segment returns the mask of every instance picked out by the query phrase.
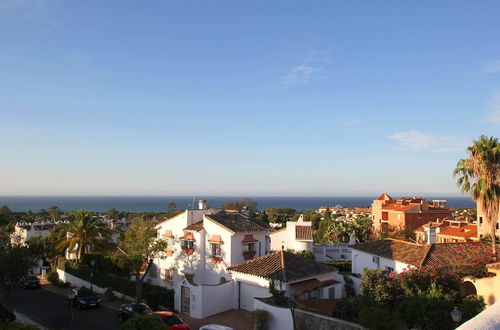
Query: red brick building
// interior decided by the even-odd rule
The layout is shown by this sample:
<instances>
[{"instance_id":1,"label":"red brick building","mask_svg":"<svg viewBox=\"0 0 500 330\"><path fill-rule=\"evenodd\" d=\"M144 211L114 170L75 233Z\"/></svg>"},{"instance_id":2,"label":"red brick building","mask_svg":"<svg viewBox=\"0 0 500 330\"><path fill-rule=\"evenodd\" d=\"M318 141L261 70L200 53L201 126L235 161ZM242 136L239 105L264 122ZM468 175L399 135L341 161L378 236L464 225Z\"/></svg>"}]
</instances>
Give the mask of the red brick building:
<instances>
[{"instance_id":1,"label":"red brick building","mask_svg":"<svg viewBox=\"0 0 500 330\"><path fill-rule=\"evenodd\" d=\"M452 211L446 207L446 200L434 200L431 202L419 197L393 199L386 193L384 193L372 202L372 219L375 233L384 227L387 227L414 230L423 225L430 222L439 222L452 215Z\"/></svg>"}]
</instances>

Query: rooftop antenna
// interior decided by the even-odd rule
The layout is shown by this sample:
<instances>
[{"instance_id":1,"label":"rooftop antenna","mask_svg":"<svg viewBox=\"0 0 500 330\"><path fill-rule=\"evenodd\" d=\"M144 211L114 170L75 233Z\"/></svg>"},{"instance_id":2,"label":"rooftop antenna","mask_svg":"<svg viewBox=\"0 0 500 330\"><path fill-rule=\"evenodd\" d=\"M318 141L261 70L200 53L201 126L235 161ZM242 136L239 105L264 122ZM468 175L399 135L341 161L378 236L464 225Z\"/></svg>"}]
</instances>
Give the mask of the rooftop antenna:
<instances>
[{"instance_id":1,"label":"rooftop antenna","mask_svg":"<svg viewBox=\"0 0 500 330\"><path fill-rule=\"evenodd\" d=\"M194 210L195 197L193 196L191 205L191 209Z\"/></svg>"}]
</instances>

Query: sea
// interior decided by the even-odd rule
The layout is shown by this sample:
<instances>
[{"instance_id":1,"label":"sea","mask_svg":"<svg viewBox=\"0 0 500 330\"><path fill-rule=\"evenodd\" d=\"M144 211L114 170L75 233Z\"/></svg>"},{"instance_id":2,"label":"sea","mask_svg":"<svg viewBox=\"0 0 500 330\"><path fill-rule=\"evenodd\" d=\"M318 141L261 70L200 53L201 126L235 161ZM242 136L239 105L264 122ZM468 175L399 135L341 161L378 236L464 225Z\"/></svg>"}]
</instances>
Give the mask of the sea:
<instances>
[{"instance_id":1,"label":"sea","mask_svg":"<svg viewBox=\"0 0 500 330\"><path fill-rule=\"evenodd\" d=\"M181 196L0 196L0 205L7 205L12 211L19 212L30 210L34 212L54 206L58 206L63 211L71 211L79 208L98 212L102 212L114 208L119 211L132 212L161 212L167 210L168 204L172 202L176 204L177 209L186 209L197 208L197 200L202 199L207 200L209 207L220 207L223 203L231 201L239 201L244 198L248 198L257 203L257 208L261 210L270 207L279 207L292 208L296 210L313 210L323 206L342 206L351 208L358 207L370 207L372 201L378 196L326 196L316 197L306 196L302 197L294 196ZM469 197L463 196L421 196L429 200L438 199L448 201L447 206L451 208L475 208L475 204Z\"/></svg>"}]
</instances>

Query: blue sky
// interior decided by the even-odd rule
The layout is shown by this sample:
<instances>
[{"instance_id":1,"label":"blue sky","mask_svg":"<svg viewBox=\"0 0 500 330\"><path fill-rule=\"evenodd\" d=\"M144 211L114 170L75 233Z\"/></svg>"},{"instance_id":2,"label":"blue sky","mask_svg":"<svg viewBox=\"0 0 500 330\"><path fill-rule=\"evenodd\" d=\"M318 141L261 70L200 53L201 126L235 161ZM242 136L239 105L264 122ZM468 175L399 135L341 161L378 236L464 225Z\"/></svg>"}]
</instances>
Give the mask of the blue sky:
<instances>
[{"instance_id":1,"label":"blue sky","mask_svg":"<svg viewBox=\"0 0 500 330\"><path fill-rule=\"evenodd\" d=\"M459 194L450 173L472 139L484 134L500 136L500 2L496 1L206 1L87 1L7 0L0 2L0 195L68 194L73 195L373 195L386 191L393 194Z\"/></svg>"}]
</instances>

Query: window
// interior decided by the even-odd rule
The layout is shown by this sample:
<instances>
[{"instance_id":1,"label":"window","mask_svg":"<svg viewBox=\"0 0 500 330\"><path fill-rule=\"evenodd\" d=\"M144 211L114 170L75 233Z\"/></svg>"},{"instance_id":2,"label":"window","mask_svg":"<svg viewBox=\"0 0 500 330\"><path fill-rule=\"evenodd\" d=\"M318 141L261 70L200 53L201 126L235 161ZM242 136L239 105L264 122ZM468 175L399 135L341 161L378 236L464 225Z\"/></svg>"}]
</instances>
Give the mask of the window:
<instances>
[{"instance_id":1,"label":"window","mask_svg":"<svg viewBox=\"0 0 500 330\"><path fill-rule=\"evenodd\" d=\"M181 243L182 249L194 249L194 241L190 240L181 240Z\"/></svg>"},{"instance_id":2,"label":"window","mask_svg":"<svg viewBox=\"0 0 500 330\"><path fill-rule=\"evenodd\" d=\"M394 272L394 268L386 266L385 265L385 269L387 273L389 273Z\"/></svg>"},{"instance_id":3,"label":"window","mask_svg":"<svg viewBox=\"0 0 500 330\"><path fill-rule=\"evenodd\" d=\"M246 252L253 252L257 251L255 249L255 243L244 243L243 246L243 250L244 254Z\"/></svg>"},{"instance_id":4,"label":"window","mask_svg":"<svg viewBox=\"0 0 500 330\"><path fill-rule=\"evenodd\" d=\"M211 256L214 257L220 257L221 255L221 245L217 243L211 243Z\"/></svg>"},{"instance_id":5,"label":"window","mask_svg":"<svg viewBox=\"0 0 500 330\"><path fill-rule=\"evenodd\" d=\"M163 274L164 280L168 281L172 281L173 279L173 268L168 268L170 269L164 269L164 273Z\"/></svg>"},{"instance_id":6,"label":"window","mask_svg":"<svg viewBox=\"0 0 500 330\"><path fill-rule=\"evenodd\" d=\"M307 299L314 299L319 298L319 294L318 289L314 289L314 290L308 292L307 295Z\"/></svg>"},{"instance_id":7,"label":"window","mask_svg":"<svg viewBox=\"0 0 500 330\"><path fill-rule=\"evenodd\" d=\"M479 217L479 227L483 227L483 217Z\"/></svg>"},{"instance_id":8,"label":"window","mask_svg":"<svg viewBox=\"0 0 500 330\"><path fill-rule=\"evenodd\" d=\"M497 221L496 226L496 230L500 229L499 228L499 224Z\"/></svg>"}]
</instances>

